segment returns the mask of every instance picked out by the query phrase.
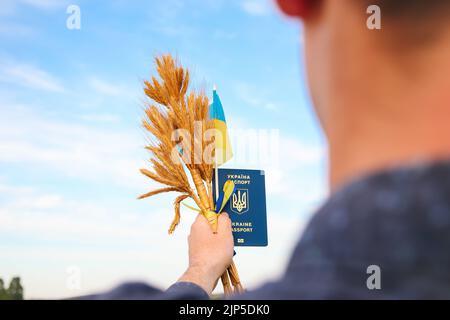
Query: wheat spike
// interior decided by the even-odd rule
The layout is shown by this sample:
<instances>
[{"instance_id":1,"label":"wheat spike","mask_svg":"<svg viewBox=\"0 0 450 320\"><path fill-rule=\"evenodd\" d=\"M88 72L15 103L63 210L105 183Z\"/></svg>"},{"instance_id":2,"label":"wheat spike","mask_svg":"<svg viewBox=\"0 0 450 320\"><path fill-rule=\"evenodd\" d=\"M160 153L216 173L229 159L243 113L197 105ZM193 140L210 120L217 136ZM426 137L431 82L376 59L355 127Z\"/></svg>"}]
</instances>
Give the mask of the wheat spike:
<instances>
[{"instance_id":1,"label":"wheat spike","mask_svg":"<svg viewBox=\"0 0 450 320\"><path fill-rule=\"evenodd\" d=\"M173 233L177 225L179 224L180 220L180 205L182 201L188 197L190 196L186 194L185 194L177 197L174 202L175 215L170 227L168 233L171 234Z\"/></svg>"},{"instance_id":2,"label":"wheat spike","mask_svg":"<svg viewBox=\"0 0 450 320\"><path fill-rule=\"evenodd\" d=\"M162 193L174 191L178 191L178 189L176 188L170 187L166 187L168 188L163 188L155 190L152 191L139 196L137 199L142 199L153 196L154 195Z\"/></svg>"}]
</instances>

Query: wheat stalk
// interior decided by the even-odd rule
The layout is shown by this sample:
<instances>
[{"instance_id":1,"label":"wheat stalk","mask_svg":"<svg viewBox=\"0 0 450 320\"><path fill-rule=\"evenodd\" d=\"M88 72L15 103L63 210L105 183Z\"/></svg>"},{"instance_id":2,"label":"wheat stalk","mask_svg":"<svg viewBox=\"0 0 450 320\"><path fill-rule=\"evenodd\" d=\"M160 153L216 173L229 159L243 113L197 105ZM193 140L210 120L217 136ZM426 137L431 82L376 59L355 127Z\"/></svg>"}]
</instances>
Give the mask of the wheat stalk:
<instances>
[{"instance_id":1,"label":"wheat stalk","mask_svg":"<svg viewBox=\"0 0 450 320\"><path fill-rule=\"evenodd\" d=\"M213 232L217 232L217 215L211 213L214 208L214 197L212 191L213 164L203 160L206 144L203 138L205 132L213 127L213 123L209 118L209 100L203 92L193 92L187 93L189 85L189 71L181 66L169 54L155 58L156 67L160 80L153 76L150 81L144 81L144 92L150 100L145 109L145 117L142 123L143 127L152 135L152 143L145 148L152 154L150 160L152 171L141 168L141 173L153 180L166 186L141 195L137 199L141 199L167 192L177 192L181 194L174 201L175 215L169 229L169 234L173 233L180 220L180 205L183 200L190 197L196 203L201 212L208 220L212 227ZM232 292L230 280L235 292L242 292L242 288L234 261L221 278L226 296ZM175 133L179 130L183 130L188 133L187 137ZM199 132L195 133L195 123L201 123ZM194 184L194 188L191 187L187 173L188 171Z\"/></svg>"}]
</instances>

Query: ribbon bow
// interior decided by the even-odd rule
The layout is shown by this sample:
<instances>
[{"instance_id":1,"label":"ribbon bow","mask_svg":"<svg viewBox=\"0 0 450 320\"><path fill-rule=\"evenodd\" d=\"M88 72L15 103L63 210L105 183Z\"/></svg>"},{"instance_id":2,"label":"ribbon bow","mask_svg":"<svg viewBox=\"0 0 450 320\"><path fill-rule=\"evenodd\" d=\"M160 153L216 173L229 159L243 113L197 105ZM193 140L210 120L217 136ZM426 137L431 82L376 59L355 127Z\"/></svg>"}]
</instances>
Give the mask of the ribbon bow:
<instances>
[{"instance_id":1,"label":"ribbon bow","mask_svg":"<svg viewBox=\"0 0 450 320\"><path fill-rule=\"evenodd\" d=\"M207 211L202 211L198 209L183 203L184 206L190 209L198 212L202 214L208 221L211 225L214 233L217 233L217 219L226 204L229 200L234 191L235 187L234 181L228 180L224 184L223 189L220 193L215 206L214 211L211 210Z\"/></svg>"}]
</instances>

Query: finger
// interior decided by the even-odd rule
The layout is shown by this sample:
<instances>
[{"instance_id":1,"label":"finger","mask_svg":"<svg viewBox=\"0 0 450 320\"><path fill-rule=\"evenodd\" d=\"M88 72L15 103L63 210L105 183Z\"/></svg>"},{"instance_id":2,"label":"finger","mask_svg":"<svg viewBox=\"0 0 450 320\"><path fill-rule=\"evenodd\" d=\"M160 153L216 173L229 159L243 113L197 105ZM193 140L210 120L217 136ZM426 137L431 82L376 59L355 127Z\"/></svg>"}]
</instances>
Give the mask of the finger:
<instances>
[{"instance_id":1,"label":"finger","mask_svg":"<svg viewBox=\"0 0 450 320\"><path fill-rule=\"evenodd\" d=\"M195 220L191 226L191 232L196 229L198 228L202 228L204 225L208 225L208 221L207 220L202 214L198 214Z\"/></svg>"},{"instance_id":2,"label":"finger","mask_svg":"<svg viewBox=\"0 0 450 320\"><path fill-rule=\"evenodd\" d=\"M230 232L231 230L231 221L227 213L226 212L222 212L218 218L218 230L222 230L226 232Z\"/></svg>"},{"instance_id":3,"label":"finger","mask_svg":"<svg viewBox=\"0 0 450 320\"><path fill-rule=\"evenodd\" d=\"M194 222L195 223L200 221L204 218L203 214L199 213L196 218Z\"/></svg>"}]
</instances>

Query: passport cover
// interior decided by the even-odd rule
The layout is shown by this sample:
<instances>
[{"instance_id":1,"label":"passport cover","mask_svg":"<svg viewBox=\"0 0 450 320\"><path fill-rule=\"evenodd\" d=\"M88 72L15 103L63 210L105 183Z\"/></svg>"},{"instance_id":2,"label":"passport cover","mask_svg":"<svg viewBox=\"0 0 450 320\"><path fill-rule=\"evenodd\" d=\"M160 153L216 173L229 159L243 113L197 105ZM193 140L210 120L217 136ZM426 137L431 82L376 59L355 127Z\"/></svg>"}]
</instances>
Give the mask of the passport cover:
<instances>
[{"instance_id":1,"label":"passport cover","mask_svg":"<svg viewBox=\"0 0 450 320\"><path fill-rule=\"evenodd\" d=\"M228 180L232 180L235 184L235 189L228 202L225 206L223 210L229 214L232 224L234 243L235 246L268 246L267 225L266 209L265 186L265 176L263 170L234 169L222 168L218 168L219 191L222 191L224 183ZM213 181L213 187L215 190L215 181Z\"/></svg>"}]
</instances>

